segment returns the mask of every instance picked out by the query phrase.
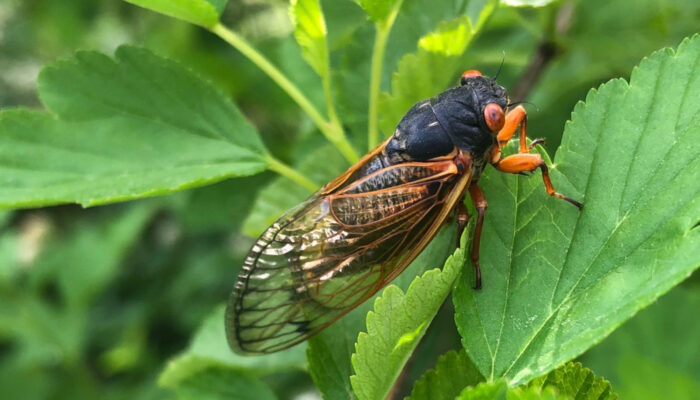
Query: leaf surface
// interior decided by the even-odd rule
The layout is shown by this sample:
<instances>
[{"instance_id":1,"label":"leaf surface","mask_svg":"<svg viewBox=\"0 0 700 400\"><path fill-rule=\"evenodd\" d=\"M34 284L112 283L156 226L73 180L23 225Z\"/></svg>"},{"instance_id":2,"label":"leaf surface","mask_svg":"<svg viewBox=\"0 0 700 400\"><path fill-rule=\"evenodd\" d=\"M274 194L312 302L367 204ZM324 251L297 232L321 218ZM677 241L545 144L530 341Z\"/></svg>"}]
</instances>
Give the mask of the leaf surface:
<instances>
[{"instance_id":1,"label":"leaf surface","mask_svg":"<svg viewBox=\"0 0 700 400\"><path fill-rule=\"evenodd\" d=\"M538 172L530 177L515 177L489 170L480 181L490 205L486 218L482 243L481 264L484 275L484 290L472 291L472 277L464 273L453 296L456 311L456 322L468 354L487 378L505 377L511 385L524 383L577 356L607 335L624 321L682 280L700 264L700 229L694 229L700 214L700 186L697 172L700 168L700 35L682 42L677 51L667 49L654 53L633 71L630 84L620 79L614 80L589 93L585 102L576 107L550 171L556 190L584 202L582 213L564 202L546 195Z\"/></svg>"}]
</instances>

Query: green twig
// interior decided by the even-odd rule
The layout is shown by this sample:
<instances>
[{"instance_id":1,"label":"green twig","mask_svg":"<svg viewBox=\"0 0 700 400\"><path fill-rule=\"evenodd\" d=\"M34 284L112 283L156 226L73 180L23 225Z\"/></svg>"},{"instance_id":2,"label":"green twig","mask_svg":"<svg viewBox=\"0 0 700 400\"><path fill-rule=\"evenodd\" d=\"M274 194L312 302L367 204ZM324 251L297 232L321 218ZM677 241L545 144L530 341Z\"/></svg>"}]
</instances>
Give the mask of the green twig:
<instances>
[{"instance_id":1,"label":"green twig","mask_svg":"<svg viewBox=\"0 0 700 400\"><path fill-rule=\"evenodd\" d=\"M369 150L372 150L379 142L378 119L378 107L384 56L387 42L391 29L402 4L402 0L396 2L386 19L375 24L376 29L376 33L372 56L371 64L369 96L368 129L368 142Z\"/></svg>"},{"instance_id":2,"label":"green twig","mask_svg":"<svg viewBox=\"0 0 700 400\"><path fill-rule=\"evenodd\" d=\"M356 153L348 141L342 129L341 125L337 122L327 121L305 95L301 92L297 86L293 83L275 66L252 46L242 37L221 24L218 24L209 29L214 33L238 50L264 72L286 92L309 116L319 129L330 142L334 144L349 162L353 163L357 161L358 157Z\"/></svg>"},{"instance_id":3,"label":"green twig","mask_svg":"<svg viewBox=\"0 0 700 400\"><path fill-rule=\"evenodd\" d=\"M266 161L269 169L280 174L281 175L310 190L310 191L314 192L318 189L318 185L296 170L289 166L283 163L270 155L266 156Z\"/></svg>"}]
</instances>

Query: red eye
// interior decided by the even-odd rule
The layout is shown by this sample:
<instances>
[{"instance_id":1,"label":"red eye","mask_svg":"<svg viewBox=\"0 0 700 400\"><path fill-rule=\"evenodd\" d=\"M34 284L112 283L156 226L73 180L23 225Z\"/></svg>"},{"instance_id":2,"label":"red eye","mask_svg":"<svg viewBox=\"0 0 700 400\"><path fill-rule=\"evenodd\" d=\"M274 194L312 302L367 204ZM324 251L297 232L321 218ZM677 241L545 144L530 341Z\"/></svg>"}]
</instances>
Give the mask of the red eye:
<instances>
[{"instance_id":1,"label":"red eye","mask_svg":"<svg viewBox=\"0 0 700 400\"><path fill-rule=\"evenodd\" d=\"M460 81L463 86L465 84L467 79L473 78L475 77L482 76L481 72L477 70L467 70L462 74L461 81Z\"/></svg>"},{"instance_id":2,"label":"red eye","mask_svg":"<svg viewBox=\"0 0 700 400\"><path fill-rule=\"evenodd\" d=\"M484 112L484 116L486 123L488 127L492 132L496 132L500 131L504 124L505 120L504 113L502 107L495 103L490 103L485 107Z\"/></svg>"}]
</instances>

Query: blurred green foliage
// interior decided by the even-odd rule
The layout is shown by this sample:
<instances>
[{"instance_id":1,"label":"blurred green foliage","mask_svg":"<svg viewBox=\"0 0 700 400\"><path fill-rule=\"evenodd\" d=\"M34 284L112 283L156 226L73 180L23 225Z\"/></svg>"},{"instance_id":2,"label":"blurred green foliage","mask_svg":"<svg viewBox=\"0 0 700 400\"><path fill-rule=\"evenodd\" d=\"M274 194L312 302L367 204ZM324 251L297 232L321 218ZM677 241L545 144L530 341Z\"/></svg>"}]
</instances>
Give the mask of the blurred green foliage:
<instances>
[{"instance_id":1,"label":"blurred green foliage","mask_svg":"<svg viewBox=\"0 0 700 400\"><path fill-rule=\"evenodd\" d=\"M242 259L256 234L269 222L269 218L306 195L298 186L290 187L290 197L274 196L274 188L291 183L268 172L158 198L85 210L72 205L20 211L0 211L0 399L197 398L216 392L217 398L244 398L242 393L259 393L258 398L289 398L316 391L310 376L292 357L288 369L253 366L242 372L236 362L211 374L197 374L216 352L198 340L210 331L224 333L216 325ZM35 86L41 66L72 55L77 48L112 53L121 44L137 44L182 62L229 95L258 130L270 153L308 173L317 184L338 171L315 171L305 156L310 151L325 152L312 124L285 93L246 58L205 30L116 0L2 0L0 8L0 108L40 107ZM546 137L551 154L561 142L561 133L574 105L592 88L614 77L628 78L634 64L657 48L677 45L682 38L700 31L700 3L692 0L661 0L623 1L558 1L541 8L498 7L466 51L452 56L444 69L413 71L408 80L441 79L448 85L456 81L459 69L477 68L492 76L506 54L498 81L507 88L516 88L543 45L550 57L523 97L537 106L529 108L530 137ZM699 286L691 281L666 296L581 357L581 361L598 375L606 377L623 399L697 398L700 394L700 351L696 337ZM323 0L322 5L329 31L328 42L338 109L350 139L357 149L367 148L367 93L374 28L360 8L349 0ZM313 69L304 60L295 41L286 0L243 0L228 2L221 20L244 36L299 86L317 107L324 108L324 90ZM426 8L419 0L405 0L391 33L381 74L381 91L394 94L405 55L419 52L416 41L444 21L472 11L477 1L450 1ZM451 306L447 303L428 330L394 395L410 395L413 383L448 350L460 348ZM167 375L156 384L161 371L179 371L189 374L175 392L168 389ZM381 135L388 135L396 120L380 121Z\"/></svg>"}]
</instances>

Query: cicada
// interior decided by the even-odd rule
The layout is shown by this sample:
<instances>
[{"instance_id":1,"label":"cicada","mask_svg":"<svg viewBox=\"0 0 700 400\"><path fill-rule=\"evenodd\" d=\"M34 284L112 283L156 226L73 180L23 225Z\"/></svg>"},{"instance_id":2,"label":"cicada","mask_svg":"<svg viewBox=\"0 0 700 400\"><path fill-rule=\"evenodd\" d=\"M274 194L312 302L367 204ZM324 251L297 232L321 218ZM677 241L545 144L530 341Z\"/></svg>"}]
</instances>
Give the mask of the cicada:
<instances>
[{"instance_id":1,"label":"cicada","mask_svg":"<svg viewBox=\"0 0 700 400\"><path fill-rule=\"evenodd\" d=\"M462 74L460 85L414 105L400 121L392 136L339 176L274 222L256 241L245 259L226 311L226 332L232 350L243 354L275 352L287 348L310 338L366 300L399 275L423 250L454 212L460 235L469 217L464 202L465 194L469 193L477 214L471 256L475 272L475 289L481 288L481 272L479 262L479 245L487 202L478 182L486 165L490 164L501 172L518 174L540 169L547 193L582 208L580 203L555 191L542 156L529 152L540 140L526 143L526 112L522 105L509 105L506 89L474 69ZM501 150L519 129L519 153L504 157Z\"/></svg>"}]
</instances>

